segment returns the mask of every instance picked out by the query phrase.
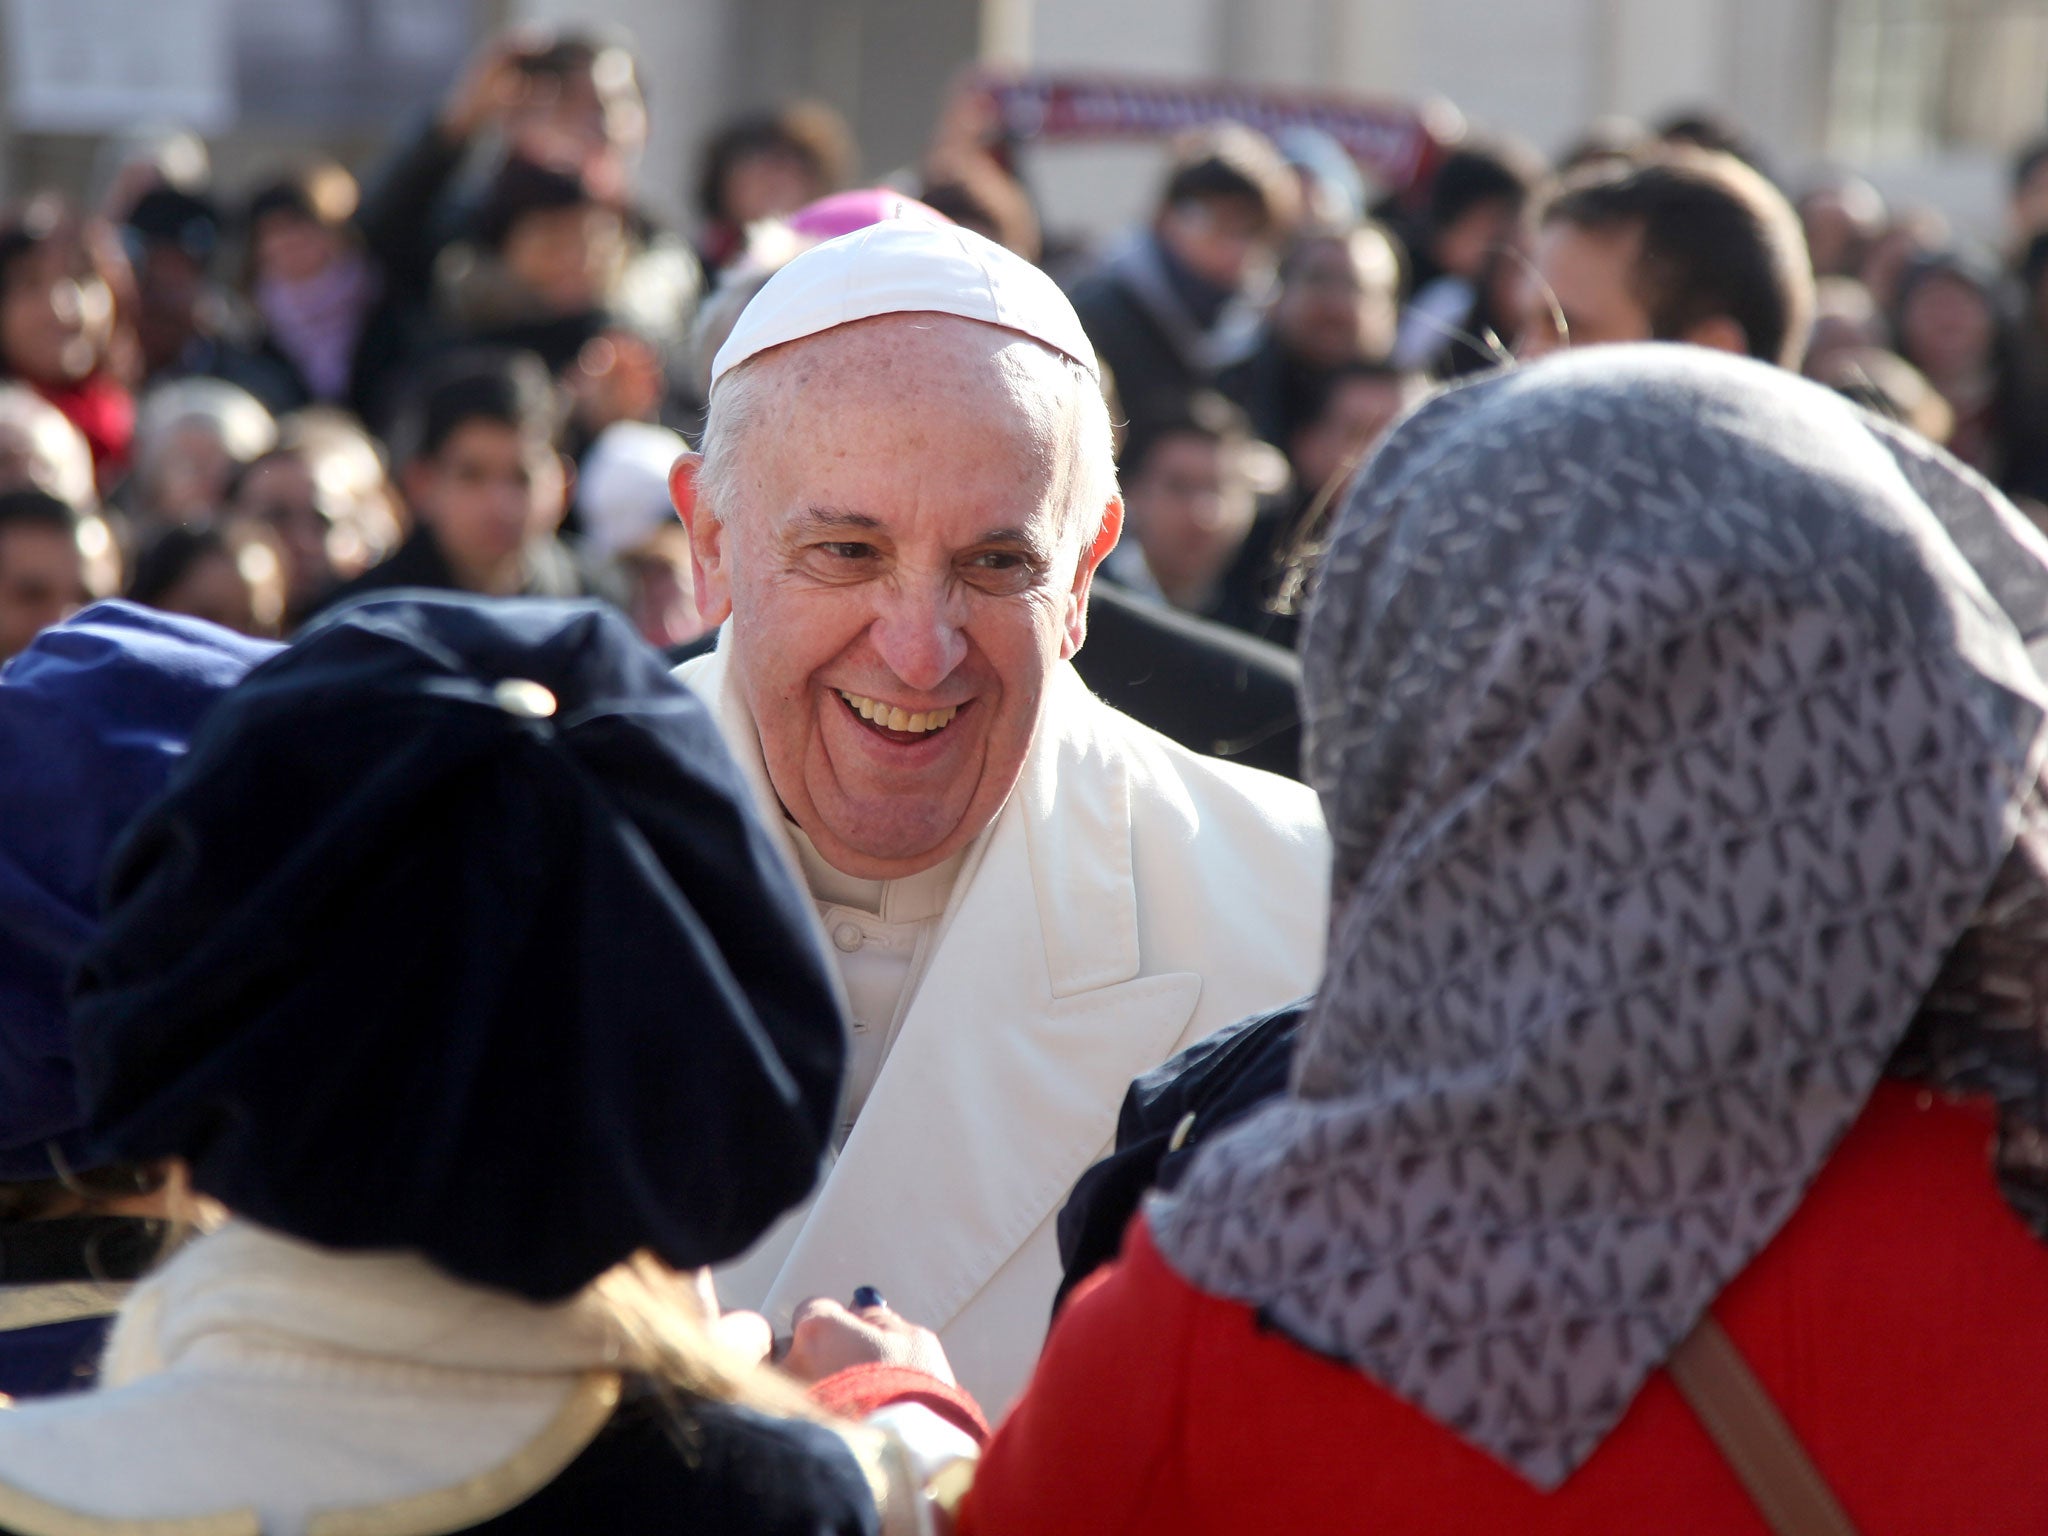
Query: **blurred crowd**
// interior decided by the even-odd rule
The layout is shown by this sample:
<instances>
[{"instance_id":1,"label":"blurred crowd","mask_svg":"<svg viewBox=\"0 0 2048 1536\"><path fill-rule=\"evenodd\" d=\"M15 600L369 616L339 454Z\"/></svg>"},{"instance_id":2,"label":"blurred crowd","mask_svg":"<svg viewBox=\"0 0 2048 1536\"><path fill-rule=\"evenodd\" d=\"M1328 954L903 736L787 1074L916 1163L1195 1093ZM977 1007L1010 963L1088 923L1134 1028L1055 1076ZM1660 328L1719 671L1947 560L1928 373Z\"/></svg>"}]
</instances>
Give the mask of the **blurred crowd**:
<instances>
[{"instance_id":1,"label":"blurred crowd","mask_svg":"<svg viewBox=\"0 0 2048 1536\"><path fill-rule=\"evenodd\" d=\"M685 536L667 504L666 468L701 425L712 357L750 296L799 250L873 217L863 197L912 196L1048 269L1071 293L1100 355L1117 424L1129 533L1104 575L1133 593L1291 647L1304 558L1337 491L1383 431L1435 383L1568 345L1646 337L1685 338L1796 367L1944 446L2034 510L2048 495L2048 298L2048 141L2016 155L2005 249L1977 246L1926 206L1894 205L1854 173L1826 174L1781 191L1735 127L1698 113L1655 126L1602 120L1551 163L1523 144L1474 134L1437 156L1412 186L1372 187L1333 140L1306 128L1271 139L1225 124L1178 140L1146 222L1101 252L1042 237L1033 194L984 90L967 78L941 103L928 153L867 195L847 192L859 155L844 121L815 101L733 119L704 144L687 236L645 211L636 177L648 120L631 47L601 32L520 33L487 44L440 103L369 168L298 162L250 188L217 184L203 142L184 132L143 133L109 146L91 205L34 192L0 219L0 658L89 598L116 594L262 636L283 636L341 593L395 585L610 598L653 644L677 647L700 633Z\"/></svg>"}]
</instances>

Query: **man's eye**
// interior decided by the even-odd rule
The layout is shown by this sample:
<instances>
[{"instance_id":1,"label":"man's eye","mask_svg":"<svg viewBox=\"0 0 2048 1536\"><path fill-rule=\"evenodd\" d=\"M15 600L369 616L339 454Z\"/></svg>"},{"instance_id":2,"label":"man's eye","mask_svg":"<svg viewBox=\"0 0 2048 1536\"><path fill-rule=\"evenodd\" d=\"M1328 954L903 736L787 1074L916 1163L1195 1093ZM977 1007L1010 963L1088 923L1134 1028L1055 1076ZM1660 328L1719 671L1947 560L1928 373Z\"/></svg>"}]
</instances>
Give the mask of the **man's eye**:
<instances>
[{"instance_id":1,"label":"man's eye","mask_svg":"<svg viewBox=\"0 0 2048 1536\"><path fill-rule=\"evenodd\" d=\"M973 557L969 563L978 568L997 571L1012 571L1026 568L1029 563L1025 556L1014 551L987 551Z\"/></svg>"},{"instance_id":2,"label":"man's eye","mask_svg":"<svg viewBox=\"0 0 2048 1536\"><path fill-rule=\"evenodd\" d=\"M829 542L816 546L823 552L836 558L855 560L871 558L875 552L873 545L857 542Z\"/></svg>"},{"instance_id":3,"label":"man's eye","mask_svg":"<svg viewBox=\"0 0 2048 1536\"><path fill-rule=\"evenodd\" d=\"M963 577L984 592L1001 596L1015 595L1029 590L1043 578L1042 564L1028 552L998 549L980 552L968 558L963 565Z\"/></svg>"}]
</instances>

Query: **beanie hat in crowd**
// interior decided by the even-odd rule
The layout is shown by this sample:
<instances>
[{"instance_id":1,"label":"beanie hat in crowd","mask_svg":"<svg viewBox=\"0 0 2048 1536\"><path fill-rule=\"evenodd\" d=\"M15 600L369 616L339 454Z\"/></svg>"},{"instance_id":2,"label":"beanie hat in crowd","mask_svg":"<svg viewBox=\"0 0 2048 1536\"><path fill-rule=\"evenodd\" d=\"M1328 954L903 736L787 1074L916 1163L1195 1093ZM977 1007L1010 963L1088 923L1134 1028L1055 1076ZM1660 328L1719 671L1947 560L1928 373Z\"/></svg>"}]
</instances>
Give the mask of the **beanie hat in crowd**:
<instances>
[{"instance_id":1,"label":"beanie hat in crowd","mask_svg":"<svg viewBox=\"0 0 2048 1536\"><path fill-rule=\"evenodd\" d=\"M102 1147L124 1158L184 1157L196 1188L257 1223L331 1248L416 1250L456 1276L544 1301L565 1297L643 1247L680 1269L734 1257L813 1185L832 1125L846 1043L810 904L764 828L707 712L617 615L599 605L402 593L345 606L313 626L214 713L167 792L128 836L109 869L107 930L82 963L74 994L84 1096Z\"/></svg>"},{"instance_id":2,"label":"beanie hat in crowd","mask_svg":"<svg viewBox=\"0 0 2048 1536\"><path fill-rule=\"evenodd\" d=\"M48 1179L95 1165L84 1144L70 1031L64 1009L65 974L100 927L99 879L109 851L124 828L162 787L202 715L255 665L281 649L274 643L251 640L204 621L108 601L44 631L0 673L0 923L0 1182Z\"/></svg>"}]
</instances>

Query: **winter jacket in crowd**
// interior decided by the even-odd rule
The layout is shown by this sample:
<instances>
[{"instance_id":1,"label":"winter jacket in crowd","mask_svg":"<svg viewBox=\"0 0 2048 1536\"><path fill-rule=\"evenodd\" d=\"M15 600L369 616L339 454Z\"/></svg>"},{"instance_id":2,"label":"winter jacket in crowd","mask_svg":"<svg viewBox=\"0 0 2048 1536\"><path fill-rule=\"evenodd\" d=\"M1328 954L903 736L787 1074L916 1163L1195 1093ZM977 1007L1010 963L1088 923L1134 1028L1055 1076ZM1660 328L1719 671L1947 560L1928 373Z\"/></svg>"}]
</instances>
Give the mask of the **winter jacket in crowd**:
<instances>
[{"instance_id":1,"label":"winter jacket in crowd","mask_svg":"<svg viewBox=\"0 0 2048 1536\"><path fill-rule=\"evenodd\" d=\"M1132 419L1168 411L1251 355L1260 338L1259 316L1237 291L1220 288L1179 262L1154 233L1140 232L1074 287L1071 296L1091 342L1113 379L1124 415Z\"/></svg>"},{"instance_id":2,"label":"winter jacket in crowd","mask_svg":"<svg viewBox=\"0 0 2048 1536\"><path fill-rule=\"evenodd\" d=\"M407 588L454 592L464 590L428 526L420 525L388 558L330 592L315 608L316 613L365 594ZM593 595L611 596L600 579L587 571L565 543L552 535L532 541L525 550L526 578L519 596L560 598Z\"/></svg>"}]
</instances>

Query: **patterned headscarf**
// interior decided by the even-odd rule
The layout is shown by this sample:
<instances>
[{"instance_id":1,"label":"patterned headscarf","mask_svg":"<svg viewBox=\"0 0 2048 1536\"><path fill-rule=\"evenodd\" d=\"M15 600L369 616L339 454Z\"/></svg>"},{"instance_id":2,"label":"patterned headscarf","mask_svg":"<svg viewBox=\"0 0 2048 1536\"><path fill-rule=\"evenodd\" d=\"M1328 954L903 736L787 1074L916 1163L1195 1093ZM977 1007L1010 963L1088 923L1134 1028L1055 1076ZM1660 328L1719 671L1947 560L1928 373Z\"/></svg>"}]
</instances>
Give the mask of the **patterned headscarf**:
<instances>
[{"instance_id":1,"label":"patterned headscarf","mask_svg":"<svg viewBox=\"0 0 2048 1536\"><path fill-rule=\"evenodd\" d=\"M1249 1303L1303 1346L1347 1362L1547 1489L1587 1458L1714 1298L1783 1224L1887 1067L1996 1096L2005 1114L2000 1173L2009 1199L2042 1230L2043 987L2028 982L2048 935L2034 799L2047 694L2028 647L2048 634L2048 549L2007 503L1953 462L1818 388L1767 367L1680 346L1575 354L1439 396L1399 428L1364 474L1332 535L1303 650L1308 764L1336 845L1329 965L1286 1096L1212 1143L1150 1217L1161 1251L1192 1284Z\"/></svg>"}]
</instances>

